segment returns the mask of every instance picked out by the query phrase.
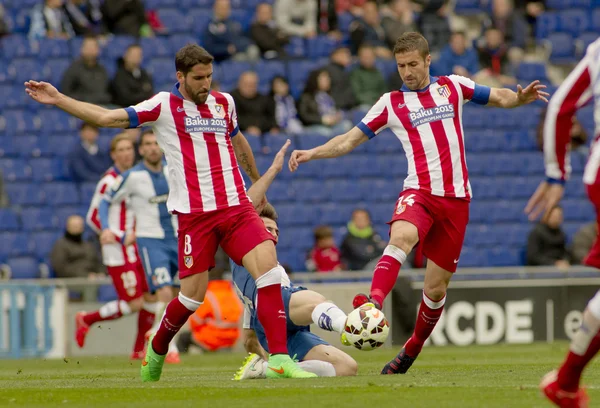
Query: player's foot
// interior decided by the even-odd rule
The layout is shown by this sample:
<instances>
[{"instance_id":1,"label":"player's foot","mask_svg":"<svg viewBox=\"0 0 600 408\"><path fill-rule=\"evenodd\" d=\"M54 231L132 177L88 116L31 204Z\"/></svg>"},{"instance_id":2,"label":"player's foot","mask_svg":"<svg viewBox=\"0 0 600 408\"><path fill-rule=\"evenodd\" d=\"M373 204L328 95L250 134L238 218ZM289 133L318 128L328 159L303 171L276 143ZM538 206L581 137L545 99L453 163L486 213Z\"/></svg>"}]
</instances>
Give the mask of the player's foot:
<instances>
[{"instance_id":1,"label":"player's foot","mask_svg":"<svg viewBox=\"0 0 600 408\"><path fill-rule=\"evenodd\" d=\"M143 351L133 351L130 357L131 360L143 360L145 356L145 352Z\"/></svg>"},{"instance_id":2,"label":"player's foot","mask_svg":"<svg viewBox=\"0 0 600 408\"><path fill-rule=\"evenodd\" d=\"M84 320L85 312L79 312L75 314L76 325L75 336L76 342L80 348L83 348L84 346L86 336L89 331L90 327L86 324Z\"/></svg>"},{"instance_id":3,"label":"player's foot","mask_svg":"<svg viewBox=\"0 0 600 408\"><path fill-rule=\"evenodd\" d=\"M548 399L560 408L587 408L589 399L584 389L580 389L575 393L562 390L559 386L557 380L557 372L555 369L544 376L540 384L540 389L547 399Z\"/></svg>"},{"instance_id":4,"label":"player's foot","mask_svg":"<svg viewBox=\"0 0 600 408\"><path fill-rule=\"evenodd\" d=\"M372 299L367 295L363 293L358 293L354 298L352 304L353 304L353 308L356 309L366 304L370 303L376 308L380 310L381 310L381 306L379 303Z\"/></svg>"},{"instance_id":5,"label":"player's foot","mask_svg":"<svg viewBox=\"0 0 600 408\"><path fill-rule=\"evenodd\" d=\"M405 374L411 366L416 359L416 357L411 357L407 355L404 348L403 348L399 354L391 361L387 363L381 372L381 374Z\"/></svg>"},{"instance_id":6,"label":"player's foot","mask_svg":"<svg viewBox=\"0 0 600 408\"><path fill-rule=\"evenodd\" d=\"M141 365L141 378L143 382L154 382L159 381L162 371L166 355L160 355L155 352L152 347L152 340L154 336L151 336L149 340L147 349L145 357Z\"/></svg>"},{"instance_id":7,"label":"player's foot","mask_svg":"<svg viewBox=\"0 0 600 408\"><path fill-rule=\"evenodd\" d=\"M316 378L317 375L303 370L286 354L277 354L269 356L268 367L266 371L266 378Z\"/></svg>"},{"instance_id":8,"label":"player's foot","mask_svg":"<svg viewBox=\"0 0 600 408\"><path fill-rule=\"evenodd\" d=\"M179 352L177 351L171 351L166 354L165 362L168 364L177 364L181 363L180 356Z\"/></svg>"},{"instance_id":9,"label":"player's foot","mask_svg":"<svg viewBox=\"0 0 600 408\"><path fill-rule=\"evenodd\" d=\"M234 375L233 381L234 380L261 379L266 377L264 360L258 355L251 352L246 358L243 363L243 364Z\"/></svg>"}]
</instances>

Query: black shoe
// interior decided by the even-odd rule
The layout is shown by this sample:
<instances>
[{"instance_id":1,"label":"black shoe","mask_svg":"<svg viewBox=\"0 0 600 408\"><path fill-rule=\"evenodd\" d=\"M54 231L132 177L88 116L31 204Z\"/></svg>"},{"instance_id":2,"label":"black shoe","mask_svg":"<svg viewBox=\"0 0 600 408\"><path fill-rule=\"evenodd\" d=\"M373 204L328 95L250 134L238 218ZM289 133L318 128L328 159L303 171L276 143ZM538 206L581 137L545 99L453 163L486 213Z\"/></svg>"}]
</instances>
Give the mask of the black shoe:
<instances>
[{"instance_id":1,"label":"black shoe","mask_svg":"<svg viewBox=\"0 0 600 408\"><path fill-rule=\"evenodd\" d=\"M412 365L416 358L411 357L407 355L404 348L401 351L393 360L386 364L386 365L381 372L382 375L391 374L405 374L409 369Z\"/></svg>"}]
</instances>

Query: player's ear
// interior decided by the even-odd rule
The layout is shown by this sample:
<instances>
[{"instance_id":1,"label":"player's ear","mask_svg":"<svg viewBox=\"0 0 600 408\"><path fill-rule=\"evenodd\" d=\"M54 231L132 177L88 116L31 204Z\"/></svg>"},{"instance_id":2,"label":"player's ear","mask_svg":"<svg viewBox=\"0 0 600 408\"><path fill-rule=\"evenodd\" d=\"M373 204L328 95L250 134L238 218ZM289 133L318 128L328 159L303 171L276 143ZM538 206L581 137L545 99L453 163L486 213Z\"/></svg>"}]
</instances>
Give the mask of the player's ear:
<instances>
[{"instance_id":1,"label":"player's ear","mask_svg":"<svg viewBox=\"0 0 600 408\"><path fill-rule=\"evenodd\" d=\"M184 75L181 71L177 71L176 74L176 75L178 82L183 83L185 79L185 73Z\"/></svg>"},{"instance_id":2,"label":"player's ear","mask_svg":"<svg viewBox=\"0 0 600 408\"><path fill-rule=\"evenodd\" d=\"M425 65L428 69L430 67L431 63L431 56L429 53L425 58Z\"/></svg>"}]
</instances>

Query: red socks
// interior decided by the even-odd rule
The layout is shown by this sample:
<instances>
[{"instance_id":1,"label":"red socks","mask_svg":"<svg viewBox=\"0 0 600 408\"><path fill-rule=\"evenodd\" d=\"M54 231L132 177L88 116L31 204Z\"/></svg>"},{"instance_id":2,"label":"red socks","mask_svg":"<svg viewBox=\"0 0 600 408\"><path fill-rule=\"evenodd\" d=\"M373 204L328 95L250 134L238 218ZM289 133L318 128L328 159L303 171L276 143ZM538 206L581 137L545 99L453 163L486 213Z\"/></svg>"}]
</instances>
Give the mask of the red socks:
<instances>
[{"instance_id":1,"label":"red socks","mask_svg":"<svg viewBox=\"0 0 600 408\"><path fill-rule=\"evenodd\" d=\"M185 324L188 319L202 303L193 300L185 296L180 293L177 298L174 298L167 306L159 328L152 341L152 347L155 352L160 355L165 355L168 351L169 344L181 327Z\"/></svg>"},{"instance_id":2,"label":"red socks","mask_svg":"<svg viewBox=\"0 0 600 408\"><path fill-rule=\"evenodd\" d=\"M566 359L558 371L557 381L560 388L568 392L577 392L579 385L582 373L585 367L594 357L600 349L600 334L597 334L591 341L586 351L583 355L576 355L573 351L569 351Z\"/></svg>"},{"instance_id":3,"label":"red socks","mask_svg":"<svg viewBox=\"0 0 600 408\"><path fill-rule=\"evenodd\" d=\"M264 329L268 344L269 353L274 354L288 354L287 343L287 321L283 302L281 294L281 266L277 266L265 274L256 279L257 292L257 316Z\"/></svg>"},{"instance_id":4,"label":"red socks","mask_svg":"<svg viewBox=\"0 0 600 408\"><path fill-rule=\"evenodd\" d=\"M412 336L404 346L407 355L414 358L419 354L425 342L429 337L442 314L446 298L446 295L440 301L434 301L428 298L423 291L423 298L418 313L415 329Z\"/></svg>"},{"instance_id":5,"label":"red socks","mask_svg":"<svg viewBox=\"0 0 600 408\"><path fill-rule=\"evenodd\" d=\"M96 311L90 313L86 313L83 318L83 321L89 326L100 321L114 320L131 313L131 310L129 306L126 302L122 300L108 302Z\"/></svg>"},{"instance_id":6,"label":"red socks","mask_svg":"<svg viewBox=\"0 0 600 408\"><path fill-rule=\"evenodd\" d=\"M133 352L140 352L144 350L145 342L145 335L151 328L154 322L155 318L155 314L143 308L138 312L138 328L135 342Z\"/></svg>"},{"instance_id":7,"label":"red socks","mask_svg":"<svg viewBox=\"0 0 600 408\"><path fill-rule=\"evenodd\" d=\"M389 244L385 249L383 255L377 264L373 276L370 294L371 298L382 306L384 300L392 290L396 283L401 266L405 261L407 256L405 252L399 248Z\"/></svg>"}]
</instances>

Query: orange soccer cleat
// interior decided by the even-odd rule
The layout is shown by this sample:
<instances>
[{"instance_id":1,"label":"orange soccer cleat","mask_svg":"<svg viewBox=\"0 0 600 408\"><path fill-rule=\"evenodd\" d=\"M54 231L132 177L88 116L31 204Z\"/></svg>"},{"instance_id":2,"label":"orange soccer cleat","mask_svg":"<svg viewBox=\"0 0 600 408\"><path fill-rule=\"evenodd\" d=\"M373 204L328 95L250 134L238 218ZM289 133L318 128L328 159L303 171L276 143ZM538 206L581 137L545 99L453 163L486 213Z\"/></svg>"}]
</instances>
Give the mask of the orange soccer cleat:
<instances>
[{"instance_id":1,"label":"orange soccer cleat","mask_svg":"<svg viewBox=\"0 0 600 408\"><path fill-rule=\"evenodd\" d=\"M557 371L555 370L545 375L540 384L540 389L547 399L554 403L557 407L564 408L588 408L588 404L589 398L585 390L581 388L576 392L568 392L561 389L558 384L557 379Z\"/></svg>"},{"instance_id":2,"label":"orange soccer cleat","mask_svg":"<svg viewBox=\"0 0 600 408\"><path fill-rule=\"evenodd\" d=\"M178 351L171 351L167 353L165 361L168 364L177 364L181 363L180 356Z\"/></svg>"},{"instance_id":3,"label":"orange soccer cleat","mask_svg":"<svg viewBox=\"0 0 600 408\"><path fill-rule=\"evenodd\" d=\"M90 328L84 321L85 312L78 312L75 316L76 324L75 337L77 345L78 343L79 348L83 348L85 342L85 338Z\"/></svg>"},{"instance_id":4,"label":"orange soccer cleat","mask_svg":"<svg viewBox=\"0 0 600 408\"><path fill-rule=\"evenodd\" d=\"M130 357L131 360L143 360L145 356L145 352L144 350L142 351L133 351Z\"/></svg>"}]
</instances>

